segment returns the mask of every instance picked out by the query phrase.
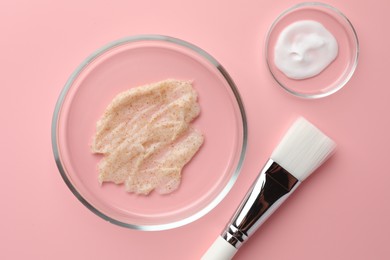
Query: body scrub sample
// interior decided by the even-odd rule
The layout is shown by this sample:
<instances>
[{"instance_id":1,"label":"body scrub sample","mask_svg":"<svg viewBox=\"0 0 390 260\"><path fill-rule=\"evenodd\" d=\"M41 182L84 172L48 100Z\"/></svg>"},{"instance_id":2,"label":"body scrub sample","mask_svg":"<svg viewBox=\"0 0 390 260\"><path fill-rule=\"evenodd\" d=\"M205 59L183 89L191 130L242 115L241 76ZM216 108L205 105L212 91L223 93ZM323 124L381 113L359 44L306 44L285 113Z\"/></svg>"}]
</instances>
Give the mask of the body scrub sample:
<instances>
[{"instance_id":1,"label":"body scrub sample","mask_svg":"<svg viewBox=\"0 0 390 260\"><path fill-rule=\"evenodd\" d=\"M182 169L191 159L202 145L204 139L202 134L189 124L200 114L200 108L197 102L197 94L190 81L183 81L171 79L130 89L117 95L106 109L101 119L96 124L96 134L93 139L92 152L105 155L98 165L99 173L98 179L100 183L109 182L120 184L124 183L126 191L147 195L154 189L161 194L169 193L177 189L180 183Z\"/></svg>"},{"instance_id":2,"label":"body scrub sample","mask_svg":"<svg viewBox=\"0 0 390 260\"><path fill-rule=\"evenodd\" d=\"M335 38L321 23L310 20L301 20L293 23L286 27L280 34L275 45L274 62L277 68L281 71L288 77L294 79L306 79L317 75L327 67L338 55L338 45Z\"/></svg>"}]
</instances>

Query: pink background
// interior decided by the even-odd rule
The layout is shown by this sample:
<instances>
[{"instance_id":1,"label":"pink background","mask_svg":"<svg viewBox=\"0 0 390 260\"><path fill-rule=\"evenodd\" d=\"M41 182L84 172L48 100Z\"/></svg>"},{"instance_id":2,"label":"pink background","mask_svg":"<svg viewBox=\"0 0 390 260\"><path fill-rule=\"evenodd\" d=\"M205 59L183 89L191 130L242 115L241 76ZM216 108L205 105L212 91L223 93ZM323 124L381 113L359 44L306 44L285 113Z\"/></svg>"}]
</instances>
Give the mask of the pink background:
<instances>
[{"instance_id":1,"label":"pink background","mask_svg":"<svg viewBox=\"0 0 390 260\"><path fill-rule=\"evenodd\" d=\"M157 1L48 1L43 0L29 1L2 1L0 5L1 58L0 135L2 186L0 190L0 259L198 259L218 235L290 122L298 115L303 115L332 137L338 144L338 152L318 172L308 179L290 199L242 248L235 259L390 259L390 213L389 192L390 172L388 162L390 139L388 69L390 38L388 32L390 5L388 1L327 1L345 13L354 25L360 40L360 59L356 73L344 89L329 97L317 100L305 100L294 97L279 88L268 71L263 55L265 36L268 28L279 13L298 2L294 1L181 1L177 0ZM52 155L50 133L52 113L59 93L71 73L85 57L106 43L126 36L146 33L166 34L194 43L213 55L229 72L238 86L245 104L249 125L249 140L246 160L241 174L232 190L219 206L200 220L175 230L154 232L140 232L113 225L97 217L82 205L67 188L58 172Z\"/></svg>"}]
</instances>

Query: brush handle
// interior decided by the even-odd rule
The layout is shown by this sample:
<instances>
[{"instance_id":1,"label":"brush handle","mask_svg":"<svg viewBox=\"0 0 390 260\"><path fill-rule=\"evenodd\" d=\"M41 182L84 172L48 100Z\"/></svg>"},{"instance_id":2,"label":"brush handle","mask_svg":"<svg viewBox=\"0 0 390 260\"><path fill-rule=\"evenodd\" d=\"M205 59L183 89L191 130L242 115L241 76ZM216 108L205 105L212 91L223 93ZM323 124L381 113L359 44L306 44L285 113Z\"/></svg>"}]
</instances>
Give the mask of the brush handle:
<instances>
[{"instance_id":1,"label":"brush handle","mask_svg":"<svg viewBox=\"0 0 390 260\"><path fill-rule=\"evenodd\" d=\"M202 257L201 260L231 260L237 251L237 249L220 236L218 236L218 237L212 245L208 250Z\"/></svg>"},{"instance_id":2,"label":"brush handle","mask_svg":"<svg viewBox=\"0 0 390 260\"><path fill-rule=\"evenodd\" d=\"M232 258L236 252L242 245L273 213L290 195L298 187L301 182L271 159L269 159L243 200L228 224L224 230L204 256L203 260L228 260Z\"/></svg>"}]
</instances>

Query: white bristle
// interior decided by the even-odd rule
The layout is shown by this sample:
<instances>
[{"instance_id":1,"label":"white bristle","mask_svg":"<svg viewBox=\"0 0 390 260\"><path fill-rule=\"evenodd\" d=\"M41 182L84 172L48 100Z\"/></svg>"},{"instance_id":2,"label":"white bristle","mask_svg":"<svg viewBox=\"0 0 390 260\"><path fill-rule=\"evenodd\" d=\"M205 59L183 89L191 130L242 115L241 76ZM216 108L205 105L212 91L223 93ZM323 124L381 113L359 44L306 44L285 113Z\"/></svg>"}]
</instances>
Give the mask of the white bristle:
<instances>
[{"instance_id":1,"label":"white bristle","mask_svg":"<svg viewBox=\"0 0 390 260\"><path fill-rule=\"evenodd\" d=\"M281 166L300 181L304 180L324 162L332 153L336 146L335 142L306 120L301 117L292 125L271 155L271 159L278 163Z\"/></svg>"}]
</instances>

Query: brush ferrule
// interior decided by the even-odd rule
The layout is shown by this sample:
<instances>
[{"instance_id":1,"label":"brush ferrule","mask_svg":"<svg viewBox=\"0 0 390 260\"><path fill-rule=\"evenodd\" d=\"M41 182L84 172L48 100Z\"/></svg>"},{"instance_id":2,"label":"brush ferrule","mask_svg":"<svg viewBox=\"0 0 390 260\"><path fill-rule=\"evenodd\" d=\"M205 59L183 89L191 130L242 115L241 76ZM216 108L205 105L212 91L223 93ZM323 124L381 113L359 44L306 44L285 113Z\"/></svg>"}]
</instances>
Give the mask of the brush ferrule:
<instances>
[{"instance_id":1,"label":"brush ferrule","mask_svg":"<svg viewBox=\"0 0 390 260\"><path fill-rule=\"evenodd\" d=\"M222 234L222 237L233 246L238 249L265 221L284 201L295 189L301 182L275 162L271 159L269 159L261 171L251 188L238 208L235 214Z\"/></svg>"}]
</instances>

